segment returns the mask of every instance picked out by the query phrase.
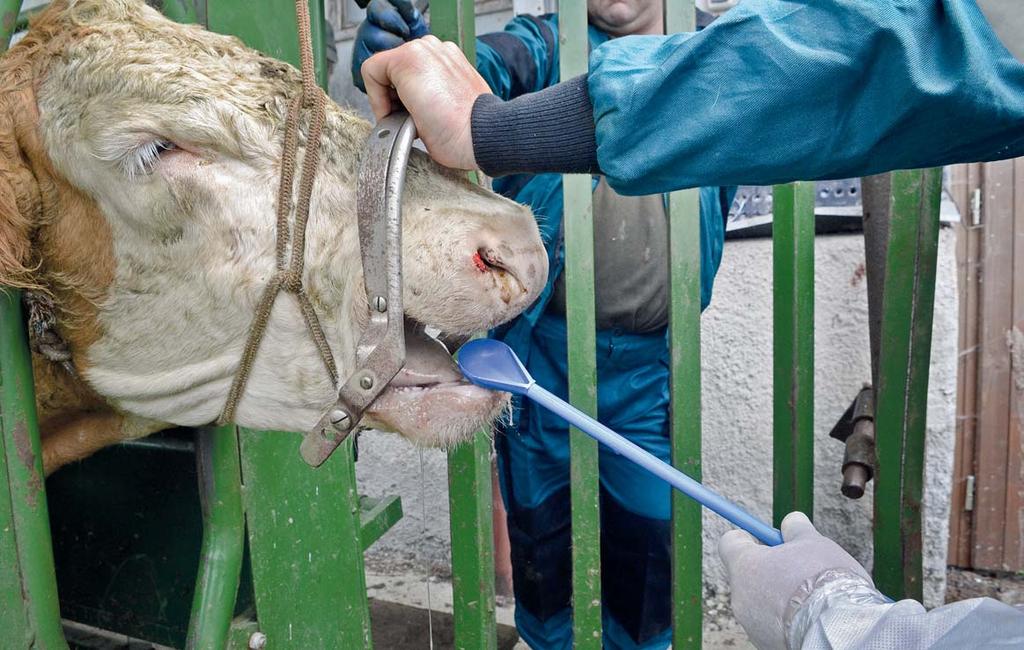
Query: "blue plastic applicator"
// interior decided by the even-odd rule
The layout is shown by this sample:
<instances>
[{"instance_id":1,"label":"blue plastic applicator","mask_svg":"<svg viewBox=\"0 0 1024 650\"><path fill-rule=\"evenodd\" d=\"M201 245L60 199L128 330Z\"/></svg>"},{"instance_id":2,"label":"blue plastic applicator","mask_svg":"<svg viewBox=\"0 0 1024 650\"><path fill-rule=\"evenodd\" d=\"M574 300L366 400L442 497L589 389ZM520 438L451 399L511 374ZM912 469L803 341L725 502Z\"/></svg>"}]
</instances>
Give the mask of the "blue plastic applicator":
<instances>
[{"instance_id":1,"label":"blue plastic applicator","mask_svg":"<svg viewBox=\"0 0 1024 650\"><path fill-rule=\"evenodd\" d=\"M681 492L750 534L766 545L775 546L783 542L781 532L765 523L745 510L666 463L549 392L537 384L508 345L492 339L477 339L467 343L459 350L458 365L467 379L478 386L525 396L564 419L594 439L663 480Z\"/></svg>"}]
</instances>

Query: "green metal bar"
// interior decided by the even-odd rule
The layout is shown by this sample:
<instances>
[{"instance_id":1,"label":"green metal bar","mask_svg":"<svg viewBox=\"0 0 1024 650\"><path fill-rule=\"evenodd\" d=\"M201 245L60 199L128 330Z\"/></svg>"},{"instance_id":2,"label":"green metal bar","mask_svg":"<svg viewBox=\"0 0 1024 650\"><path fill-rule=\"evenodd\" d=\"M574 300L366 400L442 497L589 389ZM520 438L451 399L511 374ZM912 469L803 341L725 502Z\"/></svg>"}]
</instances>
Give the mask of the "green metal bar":
<instances>
[{"instance_id":1,"label":"green metal bar","mask_svg":"<svg viewBox=\"0 0 1024 650\"><path fill-rule=\"evenodd\" d=\"M814 350L814 182L799 182L788 185L776 186L773 191L773 346L774 364L773 387L773 519L776 527L788 512L800 511L813 518L813 476Z\"/></svg>"},{"instance_id":2,"label":"green metal bar","mask_svg":"<svg viewBox=\"0 0 1024 650\"><path fill-rule=\"evenodd\" d=\"M161 12L170 19L180 23L206 25L206 0L164 0L160 8Z\"/></svg>"},{"instance_id":3,"label":"green metal bar","mask_svg":"<svg viewBox=\"0 0 1024 650\"><path fill-rule=\"evenodd\" d=\"M448 462L455 638L455 647L468 650L497 648L497 629L495 611L491 462L492 440L486 431L476 432L473 440L451 449L448 455ZM475 61L475 8L472 0L434 1L431 6L431 32L441 39L459 44L470 63Z\"/></svg>"},{"instance_id":4,"label":"green metal bar","mask_svg":"<svg viewBox=\"0 0 1024 650\"><path fill-rule=\"evenodd\" d=\"M3 639L13 647L47 649L68 648L62 633L41 453L31 360L25 329L19 291L0 288L0 628Z\"/></svg>"},{"instance_id":5,"label":"green metal bar","mask_svg":"<svg viewBox=\"0 0 1024 650\"><path fill-rule=\"evenodd\" d=\"M449 481L452 549L453 605L455 616L455 648L470 650L497 647L497 631L495 613L491 467L490 460L491 442L483 433L477 433L473 441L460 445L449 452Z\"/></svg>"},{"instance_id":6,"label":"green metal bar","mask_svg":"<svg viewBox=\"0 0 1024 650\"><path fill-rule=\"evenodd\" d=\"M701 294L700 203L699 190L692 189L669 194L669 236L672 460L674 466L696 480L701 481L702 420L701 415ZM672 576L673 648L699 650L702 646L703 608L702 579L702 521L700 505L674 490L672 494L673 551ZM696 13L693 0L664 0L665 33L695 32Z\"/></svg>"},{"instance_id":7,"label":"green metal bar","mask_svg":"<svg viewBox=\"0 0 1024 650\"><path fill-rule=\"evenodd\" d=\"M321 468L313 469L302 461L298 448L301 438L298 434L272 431L262 432L240 429L243 498L247 520L257 618L270 648L372 648L360 529L359 499L356 490L352 438L345 442Z\"/></svg>"},{"instance_id":8,"label":"green metal bar","mask_svg":"<svg viewBox=\"0 0 1024 650\"><path fill-rule=\"evenodd\" d=\"M360 535L362 550L366 550L404 516L400 496L390 496L377 499L361 495L360 500Z\"/></svg>"},{"instance_id":9,"label":"green metal bar","mask_svg":"<svg viewBox=\"0 0 1024 650\"><path fill-rule=\"evenodd\" d=\"M231 623L234 613L243 559L245 529L242 502L238 439L235 425L200 429L198 433L197 459L200 482L200 496L203 513L203 539L196 588L194 594L186 646L189 649L226 647Z\"/></svg>"},{"instance_id":10,"label":"green metal bar","mask_svg":"<svg viewBox=\"0 0 1024 650\"><path fill-rule=\"evenodd\" d=\"M472 0L439 0L430 4L430 21L431 33L443 41L450 41L459 45L471 63L475 63L475 8Z\"/></svg>"},{"instance_id":11,"label":"green metal bar","mask_svg":"<svg viewBox=\"0 0 1024 650\"><path fill-rule=\"evenodd\" d=\"M670 299L671 385L672 407L672 460L674 465L690 477L701 481L701 347L700 314L701 296L700 275L699 194L696 189L673 193L669 200L670 225ZM673 648L700 648L702 643L702 527L701 508L699 504L673 490L672 501L673 525Z\"/></svg>"},{"instance_id":12,"label":"green metal bar","mask_svg":"<svg viewBox=\"0 0 1024 650\"><path fill-rule=\"evenodd\" d=\"M878 459L875 478L874 578L879 589L891 597L922 599L922 528L921 515L926 417L941 191L941 168L926 170L900 171L892 173L891 210L883 296L876 420L876 447Z\"/></svg>"},{"instance_id":13,"label":"green metal bar","mask_svg":"<svg viewBox=\"0 0 1024 650\"><path fill-rule=\"evenodd\" d=\"M699 481L701 477L702 422L701 417L701 340L700 321L701 301L700 210L699 190L693 189L672 193L669 197L670 326L672 423L672 463L686 474ZM672 496L673 540L672 590L673 608L673 648L702 648L703 607L702 580L702 522L700 505L673 490ZM690 32L695 31L695 8L692 0L665 0L665 33Z\"/></svg>"},{"instance_id":14,"label":"green metal bar","mask_svg":"<svg viewBox=\"0 0 1024 650\"><path fill-rule=\"evenodd\" d=\"M212 30L237 36L248 45L274 57L299 66L299 50L294 3L283 0L218 0L206 6L208 28ZM323 0L310 0L309 9L317 83L325 89L327 85L326 62L326 51L324 47L324 19Z\"/></svg>"},{"instance_id":15,"label":"green metal bar","mask_svg":"<svg viewBox=\"0 0 1024 650\"><path fill-rule=\"evenodd\" d=\"M596 331L595 319L592 199L592 181L590 175L563 175L565 242L565 276L567 295L569 398L573 405L592 416L597 417ZM597 443L574 427L570 432L570 467L572 544L572 597L574 642L576 648L601 648L600 511ZM560 37L560 73L562 80L587 73L589 51L587 2L567 2L561 4L558 18Z\"/></svg>"},{"instance_id":16,"label":"green metal bar","mask_svg":"<svg viewBox=\"0 0 1024 650\"><path fill-rule=\"evenodd\" d=\"M0 54L7 50L12 36L15 32L22 0L0 0Z\"/></svg>"}]
</instances>

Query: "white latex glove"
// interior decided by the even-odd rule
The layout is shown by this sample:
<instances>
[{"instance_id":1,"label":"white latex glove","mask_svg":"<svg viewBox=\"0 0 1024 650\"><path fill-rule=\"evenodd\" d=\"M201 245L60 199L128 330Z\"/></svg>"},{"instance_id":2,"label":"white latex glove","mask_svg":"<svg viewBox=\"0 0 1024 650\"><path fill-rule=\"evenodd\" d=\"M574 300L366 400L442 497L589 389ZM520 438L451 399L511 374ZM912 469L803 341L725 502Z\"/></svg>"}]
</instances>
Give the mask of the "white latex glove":
<instances>
[{"instance_id":1,"label":"white latex glove","mask_svg":"<svg viewBox=\"0 0 1024 650\"><path fill-rule=\"evenodd\" d=\"M731 601L734 614L754 645L761 650L785 649L787 645L787 627L793 616L813 589L814 581L826 571L843 572L861 577L873 585L869 574L857 561L833 541L821 535L803 513L795 512L786 516L781 525L784 544L774 547L763 546L745 531L731 530L720 538L718 549L727 571L731 587Z\"/></svg>"},{"instance_id":2,"label":"white latex glove","mask_svg":"<svg viewBox=\"0 0 1024 650\"><path fill-rule=\"evenodd\" d=\"M696 0L696 4L699 9L703 11L717 16L722 14L738 4L740 0Z\"/></svg>"}]
</instances>

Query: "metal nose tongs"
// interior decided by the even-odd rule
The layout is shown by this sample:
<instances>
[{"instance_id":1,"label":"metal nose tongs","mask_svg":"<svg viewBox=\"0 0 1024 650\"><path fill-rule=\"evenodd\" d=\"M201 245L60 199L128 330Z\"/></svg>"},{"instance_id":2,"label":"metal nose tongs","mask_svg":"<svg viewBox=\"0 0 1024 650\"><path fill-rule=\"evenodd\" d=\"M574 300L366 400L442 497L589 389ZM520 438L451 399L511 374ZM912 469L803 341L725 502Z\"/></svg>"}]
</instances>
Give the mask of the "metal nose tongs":
<instances>
[{"instance_id":1,"label":"metal nose tongs","mask_svg":"<svg viewBox=\"0 0 1024 650\"><path fill-rule=\"evenodd\" d=\"M303 460L315 467L320 466L357 427L364 413L386 388L405 363L401 254L401 202L408 160L416 134L414 123L406 112L395 112L380 121L370 135L360 165L357 187L357 210L360 250L369 314L369 322L357 345L355 371L340 385L336 402L305 437L300 447Z\"/></svg>"}]
</instances>

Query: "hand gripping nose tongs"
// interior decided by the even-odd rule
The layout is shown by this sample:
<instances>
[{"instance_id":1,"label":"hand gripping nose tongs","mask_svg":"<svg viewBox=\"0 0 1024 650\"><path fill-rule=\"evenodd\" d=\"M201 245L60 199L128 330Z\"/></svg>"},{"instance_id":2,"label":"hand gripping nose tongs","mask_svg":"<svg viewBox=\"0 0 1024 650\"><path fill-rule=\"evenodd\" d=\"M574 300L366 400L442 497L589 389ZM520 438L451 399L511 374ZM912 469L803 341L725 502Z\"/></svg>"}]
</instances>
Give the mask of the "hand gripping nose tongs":
<instances>
[{"instance_id":1,"label":"hand gripping nose tongs","mask_svg":"<svg viewBox=\"0 0 1024 650\"><path fill-rule=\"evenodd\" d=\"M321 418L313 430L306 435L301 445L301 455L306 462L315 467L321 465L357 427L365 411L379 396L404 365L406 352L404 336L402 284L401 202L407 163L416 132L412 119L406 112L396 112L381 120L371 133L360 165L357 189L357 212L360 250L369 314L369 322L357 345L355 371L340 385L336 402Z\"/></svg>"}]
</instances>

